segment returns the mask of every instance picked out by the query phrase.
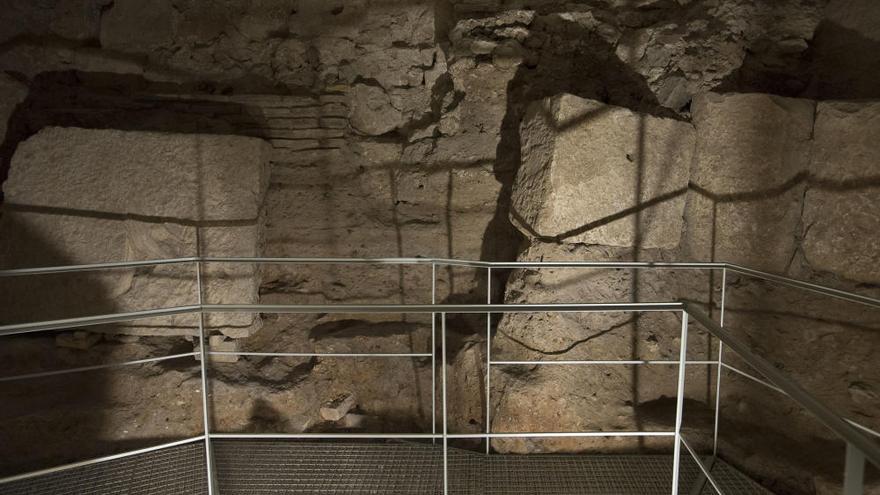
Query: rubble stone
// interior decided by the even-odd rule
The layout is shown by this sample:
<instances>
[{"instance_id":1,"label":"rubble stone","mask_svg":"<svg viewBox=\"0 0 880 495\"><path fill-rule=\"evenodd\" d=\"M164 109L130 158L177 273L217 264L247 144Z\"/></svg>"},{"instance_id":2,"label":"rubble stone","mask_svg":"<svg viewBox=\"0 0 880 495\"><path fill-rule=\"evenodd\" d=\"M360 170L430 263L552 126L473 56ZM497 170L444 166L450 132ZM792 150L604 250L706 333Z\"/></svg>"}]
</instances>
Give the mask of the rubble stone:
<instances>
[{"instance_id":1,"label":"rubble stone","mask_svg":"<svg viewBox=\"0 0 880 495\"><path fill-rule=\"evenodd\" d=\"M338 421L344 418L356 405L356 400L354 394L346 394L325 403L320 409L320 414L323 419L327 421Z\"/></svg>"}]
</instances>

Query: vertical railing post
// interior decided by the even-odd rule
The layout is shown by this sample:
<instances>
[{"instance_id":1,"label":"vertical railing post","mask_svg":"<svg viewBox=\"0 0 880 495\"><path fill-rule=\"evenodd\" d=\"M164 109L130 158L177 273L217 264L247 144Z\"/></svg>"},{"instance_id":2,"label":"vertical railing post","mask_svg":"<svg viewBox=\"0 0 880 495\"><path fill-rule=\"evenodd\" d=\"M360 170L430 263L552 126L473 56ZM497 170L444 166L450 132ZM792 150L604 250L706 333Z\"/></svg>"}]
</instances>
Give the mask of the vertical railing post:
<instances>
[{"instance_id":1,"label":"vertical railing post","mask_svg":"<svg viewBox=\"0 0 880 495\"><path fill-rule=\"evenodd\" d=\"M201 261L196 261L197 300L199 307L199 322L198 320L200 359L201 391L203 419L203 424L208 495L218 494L219 492L216 487L216 480L214 474L213 455L210 436L211 434L208 392L207 365L208 354L206 351L207 342L204 325L204 313L202 309L203 301L202 266Z\"/></svg>"},{"instance_id":2,"label":"vertical railing post","mask_svg":"<svg viewBox=\"0 0 880 495\"><path fill-rule=\"evenodd\" d=\"M682 318L680 344L679 371L677 389L677 395L674 444L672 484L672 495L678 495L679 489L679 477L681 454L681 428L683 413L683 407L685 384L688 330L688 313L682 310Z\"/></svg>"},{"instance_id":3,"label":"vertical railing post","mask_svg":"<svg viewBox=\"0 0 880 495\"><path fill-rule=\"evenodd\" d=\"M486 433L486 454L490 454L490 448L491 418L491 349L492 345L491 340L491 312L487 312L486 331L486 377L485 406L486 414L485 412L486 423L485 427ZM491 293L492 287L492 269L490 265L487 269L487 290L486 301L488 305L492 303Z\"/></svg>"},{"instance_id":4,"label":"vertical railing post","mask_svg":"<svg viewBox=\"0 0 880 495\"><path fill-rule=\"evenodd\" d=\"M443 451L443 494L448 495L449 491L448 462L448 436L447 413L447 397L446 334L446 312L441 313L441 354L442 398L442 429Z\"/></svg>"},{"instance_id":5,"label":"vertical railing post","mask_svg":"<svg viewBox=\"0 0 880 495\"><path fill-rule=\"evenodd\" d=\"M432 396L431 401L432 435L436 435L436 397L437 393L436 386L436 313L431 313L432 322L431 327L431 392ZM432 270L431 279L431 304L436 305L436 263L431 263ZM432 445L436 443L436 438L432 437Z\"/></svg>"},{"instance_id":6,"label":"vertical railing post","mask_svg":"<svg viewBox=\"0 0 880 495\"><path fill-rule=\"evenodd\" d=\"M863 452L848 442L846 449L843 495L862 495L864 492L864 483L865 457Z\"/></svg>"},{"instance_id":7,"label":"vertical railing post","mask_svg":"<svg viewBox=\"0 0 880 495\"><path fill-rule=\"evenodd\" d=\"M723 352L723 343L719 338L718 355L716 369L717 374L716 379L715 411L713 437L713 457L717 457L718 453L718 444L720 413L721 385L723 366L722 362ZM726 293L726 287L727 269L722 267L721 296L720 305L719 326L724 328Z\"/></svg>"}]
</instances>

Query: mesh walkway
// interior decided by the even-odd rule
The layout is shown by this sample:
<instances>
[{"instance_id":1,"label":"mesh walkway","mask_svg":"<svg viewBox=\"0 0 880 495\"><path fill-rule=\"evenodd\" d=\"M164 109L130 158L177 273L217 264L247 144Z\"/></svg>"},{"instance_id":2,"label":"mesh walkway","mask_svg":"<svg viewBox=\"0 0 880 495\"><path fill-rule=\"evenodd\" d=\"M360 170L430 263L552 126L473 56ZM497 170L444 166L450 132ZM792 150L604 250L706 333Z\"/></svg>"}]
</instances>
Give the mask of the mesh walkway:
<instances>
[{"instance_id":1,"label":"mesh walkway","mask_svg":"<svg viewBox=\"0 0 880 495\"><path fill-rule=\"evenodd\" d=\"M389 494L434 495L442 493L442 449L428 444L397 442L377 443L214 440L214 448L219 487L223 495L318 494L384 495ZM450 448L450 494L529 495L539 493L549 495L635 495L668 494L671 483L672 457L663 455L489 455ZM97 495L182 495L206 493L202 443L195 443L52 474L0 486L0 495L19 495L90 494ZM719 461L711 472L726 493L766 495L770 493L729 465ZM698 478L699 469L692 460L683 458L681 494L689 494ZM716 493L707 483L702 494Z\"/></svg>"}]
</instances>

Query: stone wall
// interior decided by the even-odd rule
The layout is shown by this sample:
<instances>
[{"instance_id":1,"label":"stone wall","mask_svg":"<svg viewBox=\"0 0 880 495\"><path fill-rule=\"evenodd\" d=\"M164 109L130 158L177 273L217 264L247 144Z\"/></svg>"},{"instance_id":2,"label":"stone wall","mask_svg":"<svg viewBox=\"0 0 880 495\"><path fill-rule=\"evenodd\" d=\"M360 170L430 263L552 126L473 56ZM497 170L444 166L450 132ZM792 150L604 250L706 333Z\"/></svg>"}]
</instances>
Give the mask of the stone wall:
<instances>
[{"instance_id":1,"label":"stone wall","mask_svg":"<svg viewBox=\"0 0 880 495\"><path fill-rule=\"evenodd\" d=\"M12 0L0 14L0 117L4 125L0 147L0 180L4 180L18 148L48 127L259 137L270 142L262 251L263 256L433 256L491 260L532 259L721 259L729 255L771 270L856 290L873 291L874 279L852 268L848 245L870 253L872 236L851 234L871 228L869 207L850 217L857 225L827 221L821 212L870 203L871 169L822 169L817 150L825 138L831 151L837 131L820 136L823 116L848 115L847 104L823 114L822 106L765 96L696 98L704 92L755 92L815 99L872 97L875 5L869 0L751 2L747 0L665 1L356 0L154 1L61 0L56 2ZM633 181L633 163L663 157L664 147L687 149L648 128L643 141L625 139L645 120L679 130L693 120L696 164L686 173L677 165L669 181L647 174L644 185L590 206L592 224L578 232L577 212L535 212L559 228L520 233L510 219L511 207L529 210L527 197L511 202L514 180L525 158L519 128L531 102L565 92L619 108L595 122L628 121L618 129L619 150L608 169L628 171L607 181L581 177L583 185L615 187ZM382 418L370 428L403 431L428 429L428 363L253 358L215 366L217 421L228 429L291 431L339 427L321 422L317 412L321 403L349 391L358 397L358 414ZM432 290L429 267L264 266L258 290L261 302L428 302ZM428 322L400 317L293 317L264 315L260 332L239 342L246 351L291 351L368 345L362 336L378 330L392 349L418 349ZM577 286L576 297L613 299L664 298L679 291L702 303L717 302L719 279L688 271L654 279L645 272L603 272L592 281L567 272L496 274L494 300L506 298L554 296L551 289ZM461 405L450 420L461 430L480 431L483 411L476 363L485 346L482 319L457 318L450 321L453 402ZM666 390L666 370L656 376L614 375L614 381L631 391L601 402L602 423L630 427L633 409L639 422L650 424ZM104 453L118 439L172 438L185 428L168 429L158 416L139 415L144 405L128 395L124 413L83 422L80 438L109 438L93 454ZM660 320L614 321L620 332L603 333L608 321L587 322L609 354L668 356L675 342L653 332ZM10 374L60 365L89 365L105 355L149 356L167 348L149 338L132 344L108 337L86 353L63 348L47 360L4 359ZM484 271L445 268L437 272L438 301L482 302L486 294ZM148 366L132 374L187 411L198 409L192 370L179 371L170 379ZM845 340L855 328L864 337L869 314L849 313L835 317L835 336L812 330L816 341L856 352ZM552 345L539 344L529 353L560 352L577 342L582 320L563 321ZM864 411L874 411L872 380L846 375L850 397ZM775 352L785 339L798 339L797 325L819 325L821 309L784 325L778 342L754 341ZM765 287L732 277L729 297L768 301ZM114 374L94 387L93 399L124 396L125 380ZM118 238L154 239L152 231L129 234L115 217L94 220ZM763 147L773 151L774 167L757 181L750 166ZM726 137L706 130L741 128L731 141L731 160L716 152ZM777 227L785 235L756 237L746 228L755 223ZM184 238L192 228L161 226L160 239ZM804 307L806 300L792 296L777 321ZM33 251L28 264L53 263L53 252ZM758 399L745 388L733 407L752 407ZM23 422L24 431L40 430L51 410L34 423ZM506 400L512 404L532 387L526 382ZM364 384L351 375L382 378L382 386ZM173 419L197 430L197 414ZM789 129L784 139L761 138L777 128ZM813 149L806 162L796 151L805 142ZM688 398L703 399L712 392L700 386ZM511 352L519 345L495 339ZM126 431L125 418L142 426ZM571 137L604 138L579 131ZM743 251L736 240L753 239ZM666 234L682 231L680 243Z\"/></svg>"},{"instance_id":2,"label":"stone wall","mask_svg":"<svg viewBox=\"0 0 880 495\"><path fill-rule=\"evenodd\" d=\"M534 103L522 123L523 163L514 185L511 220L530 240L520 260L670 260L725 261L869 294L876 293L874 266L876 216L869 205L876 203L876 140L880 125L873 102L812 101L759 94L703 94L694 99L692 123L661 119L565 94ZM875 430L880 424L876 387L878 376L868 355L878 349L876 310L730 273L726 285L725 325L844 416ZM642 368L597 366L576 370L540 366L527 373L503 367L494 379L495 431L512 431L524 422L533 428L554 430L663 430L674 424L675 368L656 364ZM801 492L838 483L840 474L822 462L828 455L843 456L832 434L793 404L732 373L724 373L721 403L721 450L781 492ZM509 315L501 320L493 343L506 360L676 359L680 321L676 316L651 314ZM624 270L528 269L512 273L505 300L516 303L655 301L693 300L718 319L721 274L697 270ZM712 438L715 389L713 367L690 366L686 377L686 434L701 450ZM498 450L518 452L661 448L665 441L611 438L583 440L496 440ZM690 325L689 359L717 360L717 344L697 325ZM741 363L741 358L728 352L726 362Z\"/></svg>"}]
</instances>

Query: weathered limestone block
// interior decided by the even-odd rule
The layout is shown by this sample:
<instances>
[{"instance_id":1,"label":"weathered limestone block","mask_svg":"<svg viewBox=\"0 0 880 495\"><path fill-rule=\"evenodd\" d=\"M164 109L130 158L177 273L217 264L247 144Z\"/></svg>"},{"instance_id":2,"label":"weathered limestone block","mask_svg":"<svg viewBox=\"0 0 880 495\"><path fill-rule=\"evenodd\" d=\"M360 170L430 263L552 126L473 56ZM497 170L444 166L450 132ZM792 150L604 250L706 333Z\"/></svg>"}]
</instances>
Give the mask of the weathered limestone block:
<instances>
[{"instance_id":1,"label":"weathered limestone block","mask_svg":"<svg viewBox=\"0 0 880 495\"><path fill-rule=\"evenodd\" d=\"M522 125L522 164L514 186L512 220L526 235L533 239L616 246L638 246L644 248L674 248L679 243L688 173L694 150L694 128L683 122L637 114L629 110L569 95L560 95L535 103L528 109Z\"/></svg>"},{"instance_id":2,"label":"weathered limestone block","mask_svg":"<svg viewBox=\"0 0 880 495\"><path fill-rule=\"evenodd\" d=\"M109 213L190 220L253 220L257 218L267 178L265 161L269 151L267 144L262 140L238 136L182 134L48 127L20 145L13 158L9 178L4 187L7 201L15 204Z\"/></svg>"},{"instance_id":3,"label":"weathered limestone block","mask_svg":"<svg viewBox=\"0 0 880 495\"><path fill-rule=\"evenodd\" d=\"M9 181L5 184L7 204L0 223L0 261L4 267L17 267L174 258L194 255L248 257L260 255L262 229L259 212L266 187L267 146L262 140L241 137L184 135L76 129L48 128L22 144L13 158ZM27 321L196 304L198 293L193 263L50 277L22 277L0 287L7 295L4 316L9 321ZM206 303L257 303L260 271L253 265L210 263L203 266L203 296ZM95 330L143 335L196 334L198 329L191 314L96 328ZM260 319L253 314L206 314L205 323L231 337L244 337L257 329Z\"/></svg>"},{"instance_id":4,"label":"weathered limestone block","mask_svg":"<svg viewBox=\"0 0 880 495\"><path fill-rule=\"evenodd\" d=\"M794 254L799 227L804 187L804 176L809 160L814 104L811 100L802 100L759 94L733 94L723 95L708 93L695 98L693 108L697 138L697 151L691 176L694 186L689 194L686 212L687 231L684 237L685 257L689 259L726 261L772 271L784 271Z\"/></svg>"},{"instance_id":5,"label":"weathered limestone block","mask_svg":"<svg viewBox=\"0 0 880 495\"><path fill-rule=\"evenodd\" d=\"M803 251L812 269L836 273L851 280L863 282L880 282L880 239L876 233L880 217L878 206L880 200L880 102L819 102L816 117L812 160L810 166L810 183L805 196L804 215Z\"/></svg>"}]
</instances>

